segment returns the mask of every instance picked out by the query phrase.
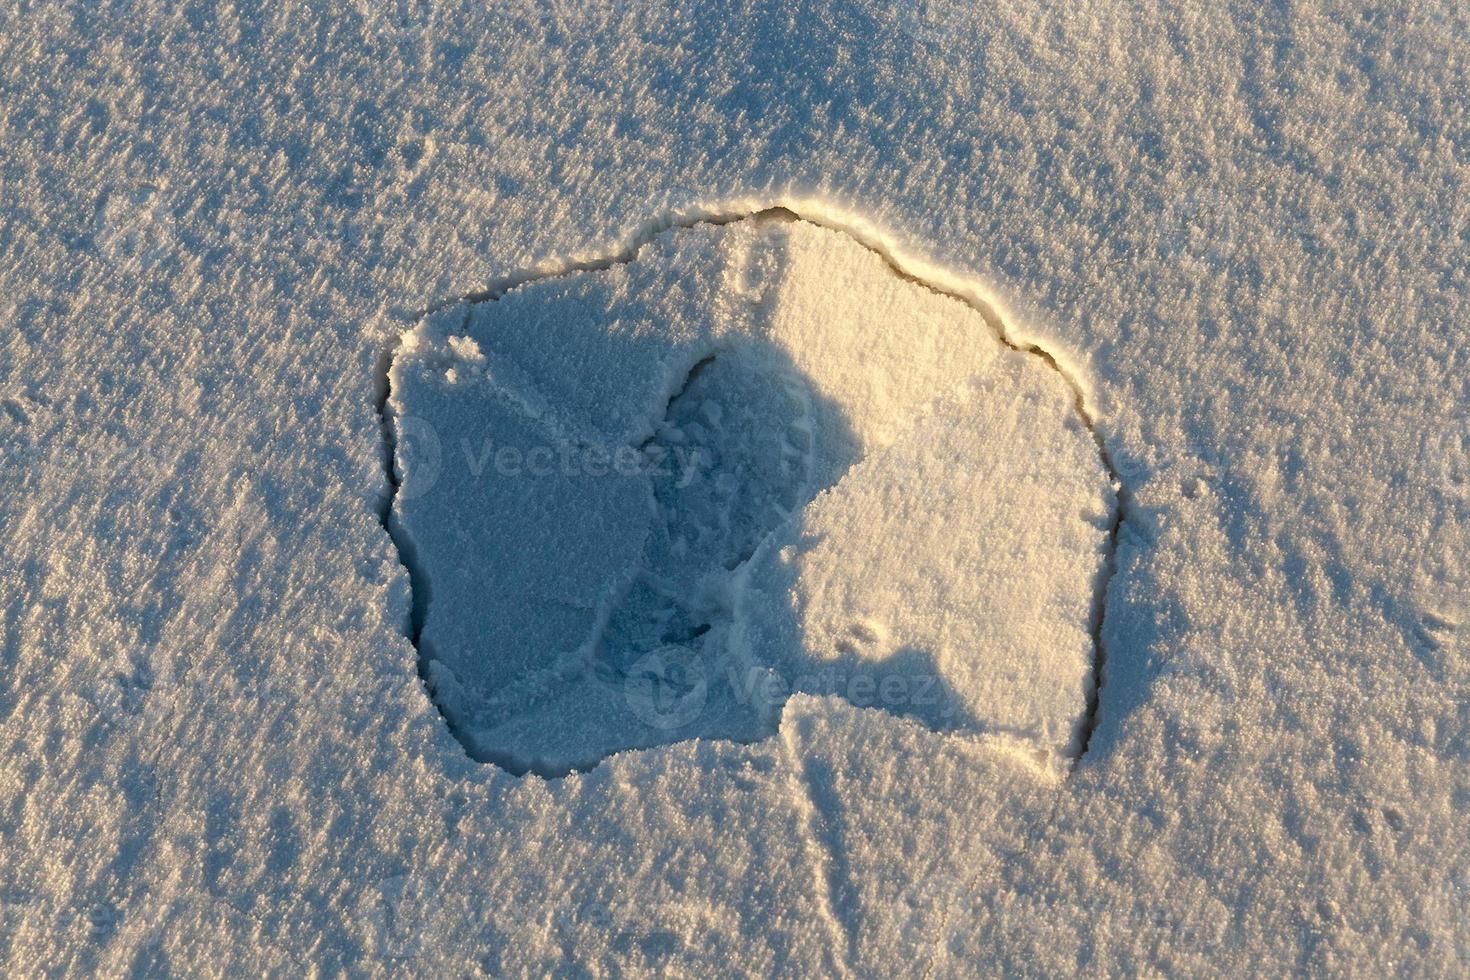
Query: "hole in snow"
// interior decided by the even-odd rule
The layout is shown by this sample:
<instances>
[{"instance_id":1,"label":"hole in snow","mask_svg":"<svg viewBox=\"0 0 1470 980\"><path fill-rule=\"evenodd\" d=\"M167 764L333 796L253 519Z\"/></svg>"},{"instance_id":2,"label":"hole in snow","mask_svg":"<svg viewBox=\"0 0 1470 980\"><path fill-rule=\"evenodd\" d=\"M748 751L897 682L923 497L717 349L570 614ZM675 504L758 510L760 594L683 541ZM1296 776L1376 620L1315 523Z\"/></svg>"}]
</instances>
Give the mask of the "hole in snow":
<instances>
[{"instance_id":1,"label":"hole in snow","mask_svg":"<svg viewBox=\"0 0 1470 980\"><path fill-rule=\"evenodd\" d=\"M614 752L697 738L759 739L776 731L782 705L794 691L836 696L944 731L1003 740L1045 758L1073 758L1085 743L1095 702L1094 639L1117 509L1108 468L1070 386L1047 355L1011 346L973 306L896 273L883 257L846 235L774 210L731 222L690 226L654 235L634 253L438 310L405 336L391 363L386 407L395 490L388 521L414 587L413 634L429 688L455 734L474 758L549 776L587 768Z\"/></svg>"}]
</instances>

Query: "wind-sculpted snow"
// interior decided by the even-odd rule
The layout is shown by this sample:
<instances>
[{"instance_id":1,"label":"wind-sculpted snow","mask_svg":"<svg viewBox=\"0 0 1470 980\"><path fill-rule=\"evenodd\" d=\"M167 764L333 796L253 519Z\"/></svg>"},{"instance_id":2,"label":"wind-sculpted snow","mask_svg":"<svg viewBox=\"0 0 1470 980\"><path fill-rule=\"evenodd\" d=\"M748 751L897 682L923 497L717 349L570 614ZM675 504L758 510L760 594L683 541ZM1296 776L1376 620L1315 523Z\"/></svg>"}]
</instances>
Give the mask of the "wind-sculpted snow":
<instances>
[{"instance_id":1,"label":"wind-sculpted snow","mask_svg":"<svg viewBox=\"0 0 1470 980\"><path fill-rule=\"evenodd\" d=\"M1007 345L975 307L898 274L881 256L844 234L775 212L663 232L625 261L536 280L494 296L437 309L405 336L391 367L389 401L397 486L390 523L417 590L414 631L429 688L455 733L474 758L549 776L588 767L614 752L703 737L753 741L774 733L791 693L828 694L918 720L934 730L1004 741L1046 762L1075 757L1082 745L1094 691L1094 628L1116 506L1109 472L1068 384L1049 359Z\"/></svg>"}]
</instances>

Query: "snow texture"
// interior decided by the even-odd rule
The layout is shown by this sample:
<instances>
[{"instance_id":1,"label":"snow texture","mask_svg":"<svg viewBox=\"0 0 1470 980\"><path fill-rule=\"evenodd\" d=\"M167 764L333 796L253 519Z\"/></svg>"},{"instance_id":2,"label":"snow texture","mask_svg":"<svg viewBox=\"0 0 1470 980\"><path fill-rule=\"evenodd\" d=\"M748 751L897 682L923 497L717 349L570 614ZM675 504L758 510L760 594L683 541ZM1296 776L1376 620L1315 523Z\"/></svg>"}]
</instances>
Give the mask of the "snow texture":
<instances>
[{"instance_id":1,"label":"snow texture","mask_svg":"<svg viewBox=\"0 0 1470 980\"><path fill-rule=\"evenodd\" d=\"M1103 459L1054 364L1003 345L978 310L900 275L881 256L847 236L788 216L766 215L722 226L702 225L654 237L630 262L523 285L494 299L445 308L405 337L390 374L397 491L389 521L422 599L423 619L413 632L430 686L452 729L474 757L551 776L589 767L613 752L698 737L751 741L774 734L791 691L840 694L855 703L917 718L933 729L999 735L1047 763L1079 752L1093 683L1092 618L1116 510Z\"/></svg>"},{"instance_id":2,"label":"snow texture","mask_svg":"<svg viewBox=\"0 0 1470 980\"><path fill-rule=\"evenodd\" d=\"M509 975L1466 974L1470 960L1470 394L1470 13L1457 1L1179 4L815 0L359 2L331 12L315 5L136 1L0 5L0 824L0 959L12 975ZM379 410L391 354L425 314L606 264L666 230L780 207L859 240L927 284L983 310L1019 350L1037 344L1072 382L1120 481L1123 516L1098 627L1100 684L1087 746L1066 775L1008 746L823 690L786 699L773 738L692 739L611 755L589 771L547 780L469 759L428 692L410 636L425 612L383 519L394 496ZM666 412L671 388L614 415L620 394L551 389L481 338L451 349L470 386L481 365L505 391L538 392L577 438ZM873 520L851 552L866 570L914 491L877 473L801 521ZM781 568L812 599L802 636L846 628L848 576L817 547ZM1061 453L1065 427L981 386L954 398ZM972 433L933 425L962 454ZM893 465L880 449L847 470ZM931 628L894 612L885 629Z\"/></svg>"}]
</instances>

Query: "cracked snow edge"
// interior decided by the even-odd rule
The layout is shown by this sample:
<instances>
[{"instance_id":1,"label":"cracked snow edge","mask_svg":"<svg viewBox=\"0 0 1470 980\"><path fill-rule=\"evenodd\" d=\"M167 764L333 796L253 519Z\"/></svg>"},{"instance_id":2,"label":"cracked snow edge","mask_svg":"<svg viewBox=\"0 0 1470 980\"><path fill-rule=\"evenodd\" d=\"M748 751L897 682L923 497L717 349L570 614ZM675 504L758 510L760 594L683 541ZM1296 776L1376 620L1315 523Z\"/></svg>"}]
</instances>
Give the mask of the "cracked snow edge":
<instances>
[{"instance_id":1,"label":"cracked snow edge","mask_svg":"<svg viewBox=\"0 0 1470 980\"><path fill-rule=\"evenodd\" d=\"M1016 336L1007 326L998 301L982 284L905 253L871 222L819 200L803 198L777 201L736 200L722 205L673 210L642 224L620 247L608 252L580 254L558 260L549 260L491 281L485 288L455 296L419 310L410 318L415 322L463 303L467 325L473 306L497 300L519 287L583 273L604 271L633 263L646 245L665 232L704 226L719 227L751 219L782 218L801 221L844 234L878 256L898 278L966 304L981 316L998 342L1006 349L1039 358L1073 393L1073 411L1090 436L1113 491L1102 564L1095 580L1088 624L1093 650L1091 678L1084 693L1084 710L1076 727L1069 767L1074 771L1086 757L1099 722L1107 659L1105 628L1109 592L1119 569L1118 551L1121 532L1131 513L1132 497L1108 448L1081 374L1041 343ZM388 490L380 499L379 517L409 578L411 609L404 633L417 652L419 680L458 744L477 762L493 762L518 776L535 771L470 751L467 738L447 716L428 688L430 654L423 648L422 633L431 591L412 539L397 518L393 506L401 483L396 468L396 435L391 407L391 369L403 341L400 333L378 357L375 376L376 413L383 442L382 455Z\"/></svg>"}]
</instances>

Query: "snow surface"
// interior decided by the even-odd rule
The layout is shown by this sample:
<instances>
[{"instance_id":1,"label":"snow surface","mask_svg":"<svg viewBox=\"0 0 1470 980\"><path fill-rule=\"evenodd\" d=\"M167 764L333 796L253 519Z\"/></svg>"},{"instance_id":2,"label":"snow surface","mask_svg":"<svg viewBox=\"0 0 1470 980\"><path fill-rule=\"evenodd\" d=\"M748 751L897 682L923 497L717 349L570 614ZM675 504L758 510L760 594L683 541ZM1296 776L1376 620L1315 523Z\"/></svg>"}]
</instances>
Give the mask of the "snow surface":
<instances>
[{"instance_id":1,"label":"snow surface","mask_svg":"<svg viewBox=\"0 0 1470 980\"><path fill-rule=\"evenodd\" d=\"M877 975L1074 972L1465 974L1470 957L1470 193L1470 14L1458 3L989 4L828 2L360 4L330 15L304 6L11 3L0 12L0 640L0 945L10 973L360 973ZM690 740L610 757L588 772L548 780L469 760L426 691L408 636L414 593L381 516L390 494L378 408L391 352L424 312L621 253L659 229L780 206L851 234L931 285L985 304L1017 346L1039 345L1076 384L1125 491L1126 510L1106 598L1096 728L1066 778L1016 752L827 694L793 694L770 738Z\"/></svg>"}]
</instances>

